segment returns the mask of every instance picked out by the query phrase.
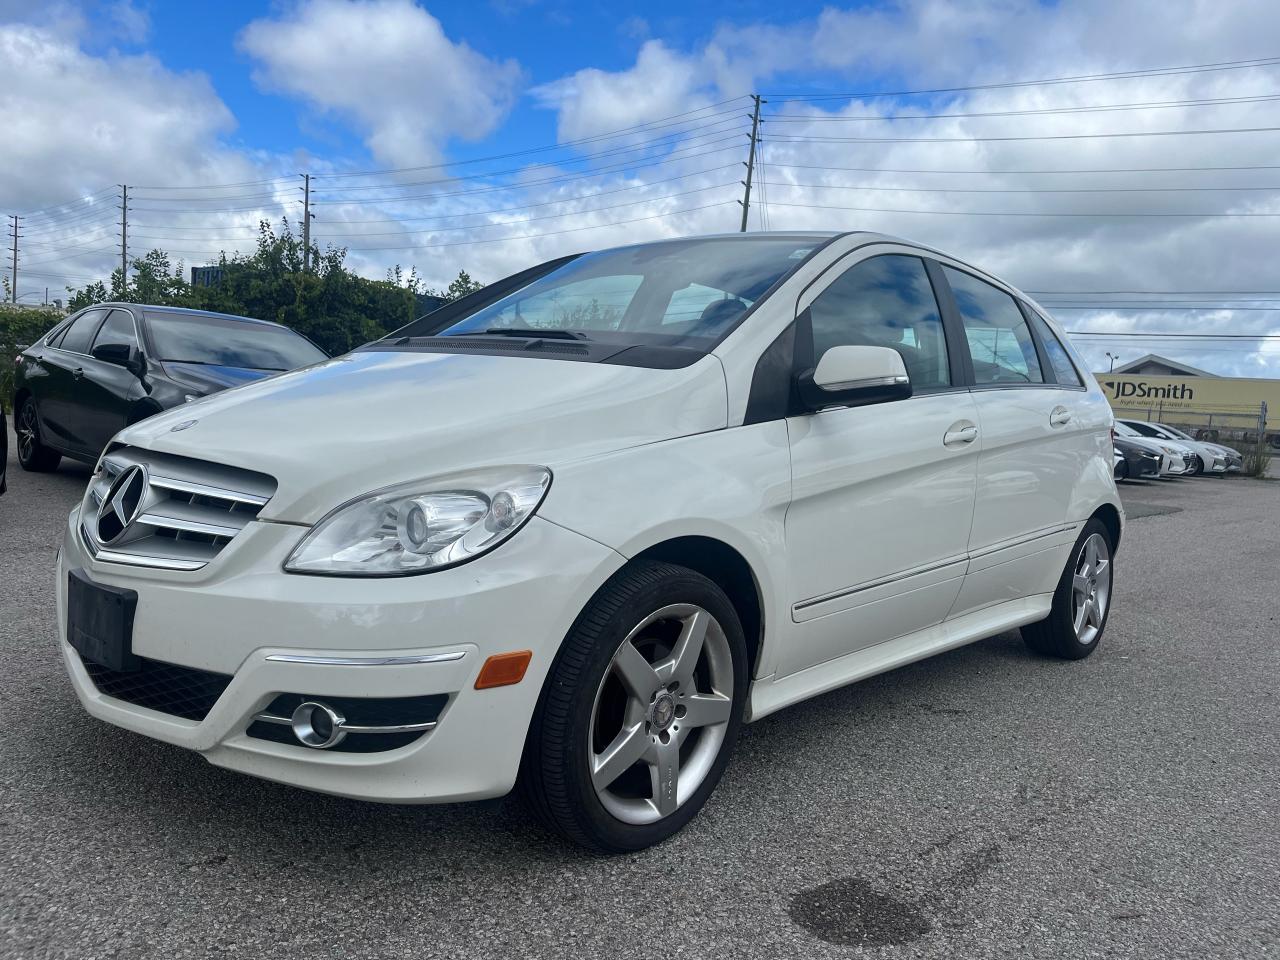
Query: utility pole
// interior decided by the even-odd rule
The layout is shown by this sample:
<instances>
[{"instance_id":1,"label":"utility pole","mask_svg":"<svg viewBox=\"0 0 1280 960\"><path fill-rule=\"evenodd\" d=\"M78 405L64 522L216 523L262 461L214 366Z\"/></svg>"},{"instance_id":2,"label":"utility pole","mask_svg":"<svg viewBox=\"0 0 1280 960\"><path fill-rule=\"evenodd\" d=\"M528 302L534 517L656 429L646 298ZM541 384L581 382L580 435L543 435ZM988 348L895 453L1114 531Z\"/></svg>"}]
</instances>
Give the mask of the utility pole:
<instances>
[{"instance_id":1,"label":"utility pole","mask_svg":"<svg viewBox=\"0 0 1280 960\"><path fill-rule=\"evenodd\" d=\"M11 301L16 304L18 295L17 287L18 265L18 246L20 223L21 218L17 215L11 215L12 225L11 229L12 235L12 260L11 283Z\"/></svg>"},{"instance_id":2,"label":"utility pole","mask_svg":"<svg viewBox=\"0 0 1280 960\"><path fill-rule=\"evenodd\" d=\"M749 155L746 164L746 179L742 182L745 188L744 199L740 201L742 208L742 215L740 232L746 232L750 204L750 200L757 145L759 137L760 109L763 101L760 95L753 94L754 108L752 116L752 128L750 139Z\"/></svg>"},{"instance_id":3,"label":"utility pole","mask_svg":"<svg viewBox=\"0 0 1280 960\"><path fill-rule=\"evenodd\" d=\"M304 182L303 189L304 196L303 201L304 205L303 228L303 272L307 274L310 270L310 223L313 215L310 210L310 174L302 174Z\"/></svg>"},{"instance_id":4,"label":"utility pole","mask_svg":"<svg viewBox=\"0 0 1280 960\"><path fill-rule=\"evenodd\" d=\"M121 287L122 297L127 293L128 250L127 237L128 215L128 186L121 183L121 198L122 202L120 207L121 213L121 270L122 274Z\"/></svg>"}]
</instances>

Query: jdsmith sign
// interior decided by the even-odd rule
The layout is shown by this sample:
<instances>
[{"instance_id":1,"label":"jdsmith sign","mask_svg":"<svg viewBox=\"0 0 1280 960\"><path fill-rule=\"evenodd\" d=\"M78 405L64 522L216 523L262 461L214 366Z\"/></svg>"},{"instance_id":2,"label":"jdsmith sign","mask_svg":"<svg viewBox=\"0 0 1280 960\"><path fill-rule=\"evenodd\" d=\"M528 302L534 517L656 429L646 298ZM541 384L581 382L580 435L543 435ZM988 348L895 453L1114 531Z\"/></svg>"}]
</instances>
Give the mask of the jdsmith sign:
<instances>
[{"instance_id":1,"label":"jdsmith sign","mask_svg":"<svg viewBox=\"0 0 1280 960\"><path fill-rule=\"evenodd\" d=\"M1149 409L1194 413L1216 413L1246 415L1251 412L1256 415L1262 403L1266 402L1268 410L1268 429L1280 429L1280 379L1266 379L1203 377L1162 377L1107 373L1094 374L1114 407L1123 409L1130 414L1135 410Z\"/></svg>"}]
</instances>

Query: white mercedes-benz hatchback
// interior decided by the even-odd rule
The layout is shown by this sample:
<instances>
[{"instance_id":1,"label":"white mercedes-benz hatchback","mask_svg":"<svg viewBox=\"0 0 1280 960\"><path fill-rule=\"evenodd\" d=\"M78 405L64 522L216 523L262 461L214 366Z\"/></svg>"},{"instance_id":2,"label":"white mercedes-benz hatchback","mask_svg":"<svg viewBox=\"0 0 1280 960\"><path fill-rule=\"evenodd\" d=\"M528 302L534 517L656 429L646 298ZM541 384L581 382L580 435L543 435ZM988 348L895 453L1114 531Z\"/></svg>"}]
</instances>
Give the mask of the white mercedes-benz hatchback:
<instances>
[{"instance_id":1,"label":"white mercedes-benz hatchback","mask_svg":"<svg viewBox=\"0 0 1280 960\"><path fill-rule=\"evenodd\" d=\"M539 815L568 838L601 850L633 850L665 839L696 815L722 776L742 723L879 672L1016 627L1038 653L1078 660L1096 649L1107 623L1123 515L1112 477L1111 407L1051 319L1019 291L946 254L881 234L737 234L658 242L557 259L487 287L351 354L173 409L126 429L106 447L81 505L70 514L56 570L62 655L83 706L99 719L199 752L218 766L330 794L388 802L456 801L504 795L518 783Z\"/></svg>"}]
</instances>

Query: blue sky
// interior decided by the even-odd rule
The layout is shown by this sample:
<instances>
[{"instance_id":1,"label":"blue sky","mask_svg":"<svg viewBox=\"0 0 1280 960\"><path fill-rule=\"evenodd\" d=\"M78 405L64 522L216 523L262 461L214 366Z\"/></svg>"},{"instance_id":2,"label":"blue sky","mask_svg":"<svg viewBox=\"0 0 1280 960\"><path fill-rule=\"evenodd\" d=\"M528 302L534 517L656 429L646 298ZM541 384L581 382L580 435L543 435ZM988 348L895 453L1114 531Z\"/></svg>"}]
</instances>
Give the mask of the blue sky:
<instances>
[{"instance_id":1,"label":"blue sky","mask_svg":"<svg viewBox=\"0 0 1280 960\"><path fill-rule=\"evenodd\" d=\"M315 236L322 246L345 247L351 268L378 277L396 263L441 286L462 268L485 281L566 252L639 240L736 229L750 92L770 93L750 228L883 231L926 242L986 267L1028 291L1096 292L1129 289L1167 293L1134 311L1132 298L1082 312L1055 301L1069 328L1123 332L1205 330L1280 334L1276 313L1253 305L1207 311L1171 309L1175 291L1273 291L1275 231L1280 222L1280 131L1271 130L1280 93L1280 61L1047 84L1043 80L1274 57L1280 7L1266 0L1210 5L1197 0L882 0L876 3L653 3L629 6L529 0L290 0L208 3L143 0L0 0L0 111L6 118L6 149L0 152L0 209L25 215L20 296L35 297L104 276L119 259L115 184L131 183L131 254L159 246L186 266L251 247L260 220L298 219L298 173L317 177ZM1280 344L1226 345L1091 340L1090 362L1105 367L1107 347L1129 359L1153 350L1223 373L1280 376ZM946 93L874 97L878 92L943 89ZM404 169L414 173L352 176L351 171ZM852 95L785 100L777 93ZM483 161L537 146L544 152Z\"/></svg>"}]
</instances>

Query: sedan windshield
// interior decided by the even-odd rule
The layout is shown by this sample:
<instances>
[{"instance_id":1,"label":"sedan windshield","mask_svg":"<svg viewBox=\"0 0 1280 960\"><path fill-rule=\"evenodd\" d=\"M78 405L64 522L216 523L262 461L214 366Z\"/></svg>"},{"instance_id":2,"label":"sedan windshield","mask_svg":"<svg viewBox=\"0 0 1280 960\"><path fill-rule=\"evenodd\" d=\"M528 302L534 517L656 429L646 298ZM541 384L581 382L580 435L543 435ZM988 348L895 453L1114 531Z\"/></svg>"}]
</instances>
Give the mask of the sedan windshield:
<instances>
[{"instance_id":1,"label":"sedan windshield","mask_svg":"<svg viewBox=\"0 0 1280 960\"><path fill-rule=\"evenodd\" d=\"M731 330L760 298L822 242L818 237L771 237L674 241L610 250L581 256L511 294L438 331L437 336L525 336L599 340L612 343L708 348Z\"/></svg>"},{"instance_id":2,"label":"sedan windshield","mask_svg":"<svg viewBox=\"0 0 1280 960\"><path fill-rule=\"evenodd\" d=\"M326 355L311 342L287 328L227 317L147 311L146 316L153 345L160 361L275 371L290 370L326 359Z\"/></svg>"}]
</instances>

